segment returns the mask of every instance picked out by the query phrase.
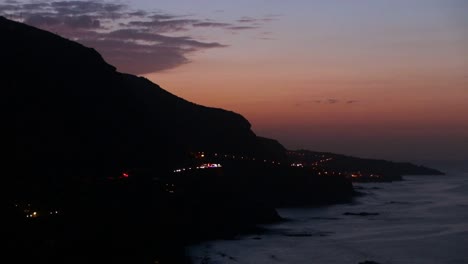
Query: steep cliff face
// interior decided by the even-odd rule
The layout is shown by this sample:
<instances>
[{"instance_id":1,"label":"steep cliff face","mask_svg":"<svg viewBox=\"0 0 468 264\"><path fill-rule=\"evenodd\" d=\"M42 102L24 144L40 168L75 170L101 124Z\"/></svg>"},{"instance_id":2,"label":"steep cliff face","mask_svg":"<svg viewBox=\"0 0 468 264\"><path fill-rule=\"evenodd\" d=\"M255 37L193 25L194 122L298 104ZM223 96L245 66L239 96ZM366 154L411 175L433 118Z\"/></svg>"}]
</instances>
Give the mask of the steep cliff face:
<instances>
[{"instance_id":1,"label":"steep cliff face","mask_svg":"<svg viewBox=\"0 0 468 264\"><path fill-rule=\"evenodd\" d=\"M191 151L211 151L280 157L284 155L277 147L271 149L251 131L249 122L240 115L229 111L201 106L187 101L172 94L144 78L117 72L114 67L106 63L96 51L51 33L0 17L0 34L4 37L0 43L0 55L2 64L6 66L2 75L2 87L6 92L8 101L13 103L12 107L16 123L14 127L16 149L16 159L23 164L49 166L60 163L64 166L109 166L156 166L169 165L173 161L181 159Z\"/></svg>"}]
</instances>

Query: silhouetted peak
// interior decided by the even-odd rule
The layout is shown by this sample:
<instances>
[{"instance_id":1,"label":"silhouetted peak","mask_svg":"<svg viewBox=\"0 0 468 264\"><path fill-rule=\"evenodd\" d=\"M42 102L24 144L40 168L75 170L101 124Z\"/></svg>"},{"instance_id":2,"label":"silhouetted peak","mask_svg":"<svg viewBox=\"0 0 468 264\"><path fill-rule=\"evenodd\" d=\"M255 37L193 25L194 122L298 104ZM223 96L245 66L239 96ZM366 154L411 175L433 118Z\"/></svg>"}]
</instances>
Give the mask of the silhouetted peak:
<instances>
[{"instance_id":1,"label":"silhouetted peak","mask_svg":"<svg viewBox=\"0 0 468 264\"><path fill-rule=\"evenodd\" d=\"M176 96L145 78L117 72L114 67L106 63L95 50L46 31L2 18L0 22L0 35L7 36L0 43L0 53L3 65L8 65L4 74L5 88L14 94L10 101L15 103L16 124L15 128L16 150L16 159L26 166L54 167L56 163L66 167L157 167L172 166L191 152L200 151L234 154L245 154L249 156L284 157L284 152L279 143L269 142L258 138L251 129L250 123L241 115L230 111L198 105Z\"/></svg>"},{"instance_id":2,"label":"silhouetted peak","mask_svg":"<svg viewBox=\"0 0 468 264\"><path fill-rule=\"evenodd\" d=\"M9 20L1 16L0 23L0 29L3 35L8 37L2 40L0 47L6 51L6 60L10 60L15 63L10 66L16 66L16 70L21 70L25 67L40 67L45 64L54 65L65 69L86 71L89 66L93 69L99 68L108 71L115 71L115 67L107 63L96 50L47 31L42 30L25 24ZM29 65L21 64L28 56L32 56Z\"/></svg>"}]
</instances>

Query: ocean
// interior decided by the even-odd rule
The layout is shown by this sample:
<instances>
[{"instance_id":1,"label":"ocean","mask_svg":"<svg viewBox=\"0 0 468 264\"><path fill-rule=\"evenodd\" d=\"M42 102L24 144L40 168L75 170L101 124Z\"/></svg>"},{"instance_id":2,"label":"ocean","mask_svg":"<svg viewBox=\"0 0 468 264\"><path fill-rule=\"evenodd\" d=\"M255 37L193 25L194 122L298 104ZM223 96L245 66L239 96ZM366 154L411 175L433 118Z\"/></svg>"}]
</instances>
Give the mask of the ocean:
<instances>
[{"instance_id":1,"label":"ocean","mask_svg":"<svg viewBox=\"0 0 468 264\"><path fill-rule=\"evenodd\" d=\"M287 220L277 224L263 226L267 231L261 234L246 235L230 240L220 240L201 243L188 248L188 253L195 264L222 264L226 263L263 264L279 263L298 264L308 263L313 264L357 264L361 263L398 264L468 264L468 173L457 172L442 176L405 176L403 181L388 183L355 183L356 189L364 194L348 204L341 204L318 208L282 208L277 211Z\"/></svg>"}]
</instances>

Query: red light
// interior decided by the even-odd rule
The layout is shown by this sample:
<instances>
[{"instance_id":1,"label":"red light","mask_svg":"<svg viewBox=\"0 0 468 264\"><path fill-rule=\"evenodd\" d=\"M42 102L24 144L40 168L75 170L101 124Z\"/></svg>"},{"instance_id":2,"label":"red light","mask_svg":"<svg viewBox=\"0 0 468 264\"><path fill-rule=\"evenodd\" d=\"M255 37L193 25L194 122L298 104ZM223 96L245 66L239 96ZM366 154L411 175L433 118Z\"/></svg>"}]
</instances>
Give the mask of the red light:
<instances>
[{"instance_id":1,"label":"red light","mask_svg":"<svg viewBox=\"0 0 468 264\"><path fill-rule=\"evenodd\" d=\"M128 178L129 176L129 174L127 173L122 173L122 175L118 178L120 179L124 178Z\"/></svg>"}]
</instances>

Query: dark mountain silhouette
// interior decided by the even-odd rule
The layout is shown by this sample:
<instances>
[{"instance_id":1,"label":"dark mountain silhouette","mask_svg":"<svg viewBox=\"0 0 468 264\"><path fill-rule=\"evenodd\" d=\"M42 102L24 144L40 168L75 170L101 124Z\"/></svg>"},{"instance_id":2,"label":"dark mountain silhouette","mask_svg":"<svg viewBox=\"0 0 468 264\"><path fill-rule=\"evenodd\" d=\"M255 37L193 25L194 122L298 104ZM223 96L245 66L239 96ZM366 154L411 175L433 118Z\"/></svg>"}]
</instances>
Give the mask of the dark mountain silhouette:
<instances>
[{"instance_id":1,"label":"dark mountain silhouette","mask_svg":"<svg viewBox=\"0 0 468 264\"><path fill-rule=\"evenodd\" d=\"M7 174L2 208L7 208L5 220L9 228L2 238L17 263L27 263L34 259L46 263L67 263L71 262L102 263L174 263L185 263L183 245L204 238L228 236L254 229L257 223L276 221L280 219L272 205L233 187L237 182L235 172L267 173L262 163L255 163L256 172L247 165L231 162L236 170L228 171L222 178L216 171L200 170L187 176L174 174L172 169L204 161L195 159L199 151L261 158L278 161L286 159L285 150L277 141L258 137L251 131L249 122L240 115L229 111L201 106L187 101L168 92L144 78L117 72L114 67L106 63L96 51L51 33L0 17L0 60L2 64L2 88L14 115L14 161L10 165L12 174ZM128 179L114 178L125 169L133 175Z\"/></svg>"},{"instance_id":2,"label":"dark mountain silhouette","mask_svg":"<svg viewBox=\"0 0 468 264\"><path fill-rule=\"evenodd\" d=\"M145 78L117 72L115 67L106 63L95 50L46 31L0 17L0 34L5 37L0 43L0 57L2 64L2 85L15 115L15 157L22 170L36 174L38 167L51 173L62 174L64 169L79 174L84 168L87 174L108 169L118 170L137 167L166 169L171 168L188 159L191 152L201 151L243 155L277 161L287 161L286 150L278 141L256 136L250 128L250 123L239 114L221 109L206 107L189 102L168 92ZM437 171L407 163L394 163L381 160L362 159L329 153L304 152L308 158L323 155L333 157L333 161L325 164L331 168L351 171L366 170L402 174L441 174ZM289 155L289 160L295 162L298 156ZM57 172L50 172L52 167Z\"/></svg>"},{"instance_id":3,"label":"dark mountain silhouette","mask_svg":"<svg viewBox=\"0 0 468 264\"><path fill-rule=\"evenodd\" d=\"M350 181L340 175L321 175L315 170L290 166L285 148L275 140L259 137L252 132L249 122L240 115L229 111L201 106L187 101L172 94L144 78L118 72L94 50L51 33L0 17L0 55L2 78L1 82L7 103L15 115L13 173L3 177L8 180L6 193L6 236L2 237L8 246L6 250L25 263L41 261L49 263L156 263L185 263L183 247L188 243L210 238L231 237L246 231L259 231L255 224L277 221L281 218L275 210L275 206L294 206L323 205L339 202L349 202L355 193ZM210 169L172 170L176 168L192 168L206 162L222 162L222 168ZM123 168L133 176L115 177L114 172L122 173ZM105 179L94 180L98 175Z\"/></svg>"},{"instance_id":4,"label":"dark mountain silhouette","mask_svg":"<svg viewBox=\"0 0 468 264\"><path fill-rule=\"evenodd\" d=\"M189 102L166 91L157 85L144 78L118 72L114 67L106 63L97 51L51 33L0 17L0 35L5 36L0 43L1 61L3 66L2 79L3 89L8 92L16 115L15 134L16 160L24 166L48 168L60 164L64 167L112 168L164 166L172 166L185 158L188 153L196 151L211 151L281 159L285 158L283 147L275 141L257 137L250 128L250 123L239 114L225 110L206 107Z\"/></svg>"}]
</instances>

